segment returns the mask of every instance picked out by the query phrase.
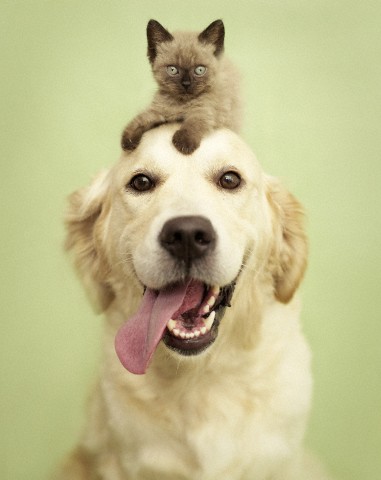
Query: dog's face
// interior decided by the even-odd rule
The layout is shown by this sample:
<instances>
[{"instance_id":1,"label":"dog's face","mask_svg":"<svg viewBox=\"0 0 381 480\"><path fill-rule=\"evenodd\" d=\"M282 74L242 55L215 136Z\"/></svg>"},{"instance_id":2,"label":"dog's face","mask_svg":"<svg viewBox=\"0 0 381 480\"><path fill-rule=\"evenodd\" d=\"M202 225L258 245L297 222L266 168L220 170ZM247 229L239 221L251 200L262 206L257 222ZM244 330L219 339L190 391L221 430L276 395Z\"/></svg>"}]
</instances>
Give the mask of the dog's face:
<instances>
[{"instance_id":1,"label":"dog's face","mask_svg":"<svg viewBox=\"0 0 381 480\"><path fill-rule=\"evenodd\" d=\"M226 132L219 132L205 140L200 148L191 157L185 156L175 150L171 144L172 130L154 130L138 149L122 161L114 171L111 183L114 190L113 210L110 219L113 247L126 269L126 276L136 275L144 287L160 290L171 284L182 282L189 278L197 279L210 286L225 286L237 277L247 251L256 247L272 227L264 211L266 207L262 174L253 156L238 138Z\"/></svg>"},{"instance_id":2,"label":"dog's face","mask_svg":"<svg viewBox=\"0 0 381 480\"><path fill-rule=\"evenodd\" d=\"M176 127L165 126L148 132L135 152L125 155L115 167L98 178L88 190L74 193L68 223L69 228L68 247L76 249L79 269L93 280L104 304L111 302L118 291L117 285L133 288L140 284L145 293L139 311L118 331L116 349L123 364L134 373L144 373L159 341L163 340L169 348L184 356L201 353L216 340L219 326L226 306L234 301L234 285L249 263L251 273L268 269L276 296L282 301L289 301L300 279L305 265L305 238L300 225L300 210L296 201L266 177L249 149L236 135L228 131L217 131L205 139L193 155L185 157L172 146L171 139Z\"/></svg>"}]
</instances>

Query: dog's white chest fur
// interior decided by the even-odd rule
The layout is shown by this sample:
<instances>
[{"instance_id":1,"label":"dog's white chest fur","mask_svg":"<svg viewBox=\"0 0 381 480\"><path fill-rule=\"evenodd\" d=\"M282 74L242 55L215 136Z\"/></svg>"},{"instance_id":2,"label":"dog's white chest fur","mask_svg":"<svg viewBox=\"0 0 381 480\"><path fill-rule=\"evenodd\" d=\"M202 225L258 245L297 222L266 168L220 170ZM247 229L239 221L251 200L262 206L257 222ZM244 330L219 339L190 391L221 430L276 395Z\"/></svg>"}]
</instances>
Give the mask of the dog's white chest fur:
<instances>
[{"instance_id":1,"label":"dog's white chest fur","mask_svg":"<svg viewBox=\"0 0 381 480\"><path fill-rule=\"evenodd\" d=\"M216 480L220 478L265 480L281 471L284 479L287 479L285 467L297 448L304 431L310 396L309 351L293 318L297 307L279 305L270 309L266 325L261 332L261 339L255 352L238 352L226 345L220 362L217 345L210 358L205 354L205 365L189 362L173 364L173 371L162 377L160 367L162 356L168 355L164 347L159 347L156 358L145 376L132 376L120 368L111 349L106 354L115 376L102 380L101 387L103 408L114 406L107 412L108 422L107 444L114 445L107 467L117 479L185 479ZM234 319L228 314L224 320L229 328ZM226 364L225 357L231 354L231 358ZM105 416L95 411L94 416ZM278 335L281 326L284 332Z\"/></svg>"}]
</instances>

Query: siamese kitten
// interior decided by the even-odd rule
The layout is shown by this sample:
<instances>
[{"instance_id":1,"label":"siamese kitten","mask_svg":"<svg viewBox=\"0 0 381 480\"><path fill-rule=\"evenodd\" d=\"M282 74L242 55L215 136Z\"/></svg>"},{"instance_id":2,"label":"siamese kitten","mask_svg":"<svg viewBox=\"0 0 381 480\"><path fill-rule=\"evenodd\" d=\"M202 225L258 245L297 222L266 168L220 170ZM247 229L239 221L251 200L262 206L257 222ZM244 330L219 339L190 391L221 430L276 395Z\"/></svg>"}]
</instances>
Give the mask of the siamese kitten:
<instances>
[{"instance_id":1,"label":"siamese kitten","mask_svg":"<svg viewBox=\"0 0 381 480\"><path fill-rule=\"evenodd\" d=\"M173 144L181 153L190 154L198 148L202 139L208 132L221 127L226 127L236 131L240 128L241 110L239 98L239 76L233 65L223 56L224 44L224 23L217 19L199 34L191 32L177 32L172 35L158 21L150 20L147 26L148 55L154 77L159 87L150 106L127 125L122 135L122 146L125 151L135 149L146 131L166 122L182 122L181 128L173 135Z\"/></svg>"}]
</instances>

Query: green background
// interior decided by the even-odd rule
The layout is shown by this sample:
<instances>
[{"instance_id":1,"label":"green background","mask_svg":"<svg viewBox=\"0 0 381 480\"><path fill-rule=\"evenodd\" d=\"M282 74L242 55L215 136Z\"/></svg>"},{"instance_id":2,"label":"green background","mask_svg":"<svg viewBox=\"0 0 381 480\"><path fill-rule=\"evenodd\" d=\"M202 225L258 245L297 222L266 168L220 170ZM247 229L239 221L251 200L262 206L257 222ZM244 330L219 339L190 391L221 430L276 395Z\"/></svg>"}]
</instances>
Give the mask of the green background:
<instances>
[{"instance_id":1,"label":"green background","mask_svg":"<svg viewBox=\"0 0 381 480\"><path fill-rule=\"evenodd\" d=\"M281 178L306 206L311 247L309 270L302 290L304 303L303 326L314 353L315 397L307 441L341 480L377 480L381 478L381 274L381 147L381 5L379 1L292 0L216 1L69 0L41 1L3 1L0 8L1 62L0 80L1 242L1 334L0 338L1 414L0 478L8 480L42 480L79 434L86 394L96 371L102 319L93 313L62 249L64 233L62 223L66 195L86 183L99 170L110 165L118 158L120 133L126 122L149 103L155 88L146 57L145 25L151 16L171 29L202 29L217 18L223 18L226 28L226 51L243 72L246 113L243 137L256 153L266 171Z\"/></svg>"}]
</instances>

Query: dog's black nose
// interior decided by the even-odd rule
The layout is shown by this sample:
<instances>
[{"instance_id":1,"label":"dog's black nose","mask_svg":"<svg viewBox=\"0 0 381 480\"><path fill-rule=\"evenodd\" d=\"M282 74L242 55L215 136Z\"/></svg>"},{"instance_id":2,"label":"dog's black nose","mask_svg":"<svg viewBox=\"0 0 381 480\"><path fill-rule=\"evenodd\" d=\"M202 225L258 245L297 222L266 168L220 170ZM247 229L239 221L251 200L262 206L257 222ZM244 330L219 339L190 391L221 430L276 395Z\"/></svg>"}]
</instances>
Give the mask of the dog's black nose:
<instances>
[{"instance_id":1,"label":"dog's black nose","mask_svg":"<svg viewBox=\"0 0 381 480\"><path fill-rule=\"evenodd\" d=\"M189 265L192 261L201 257L211 251L215 247L216 241L216 234L210 221L204 217L198 216L184 216L173 218L165 223L159 237L160 244L174 257L185 262Z\"/></svg>"}]
</instances>

